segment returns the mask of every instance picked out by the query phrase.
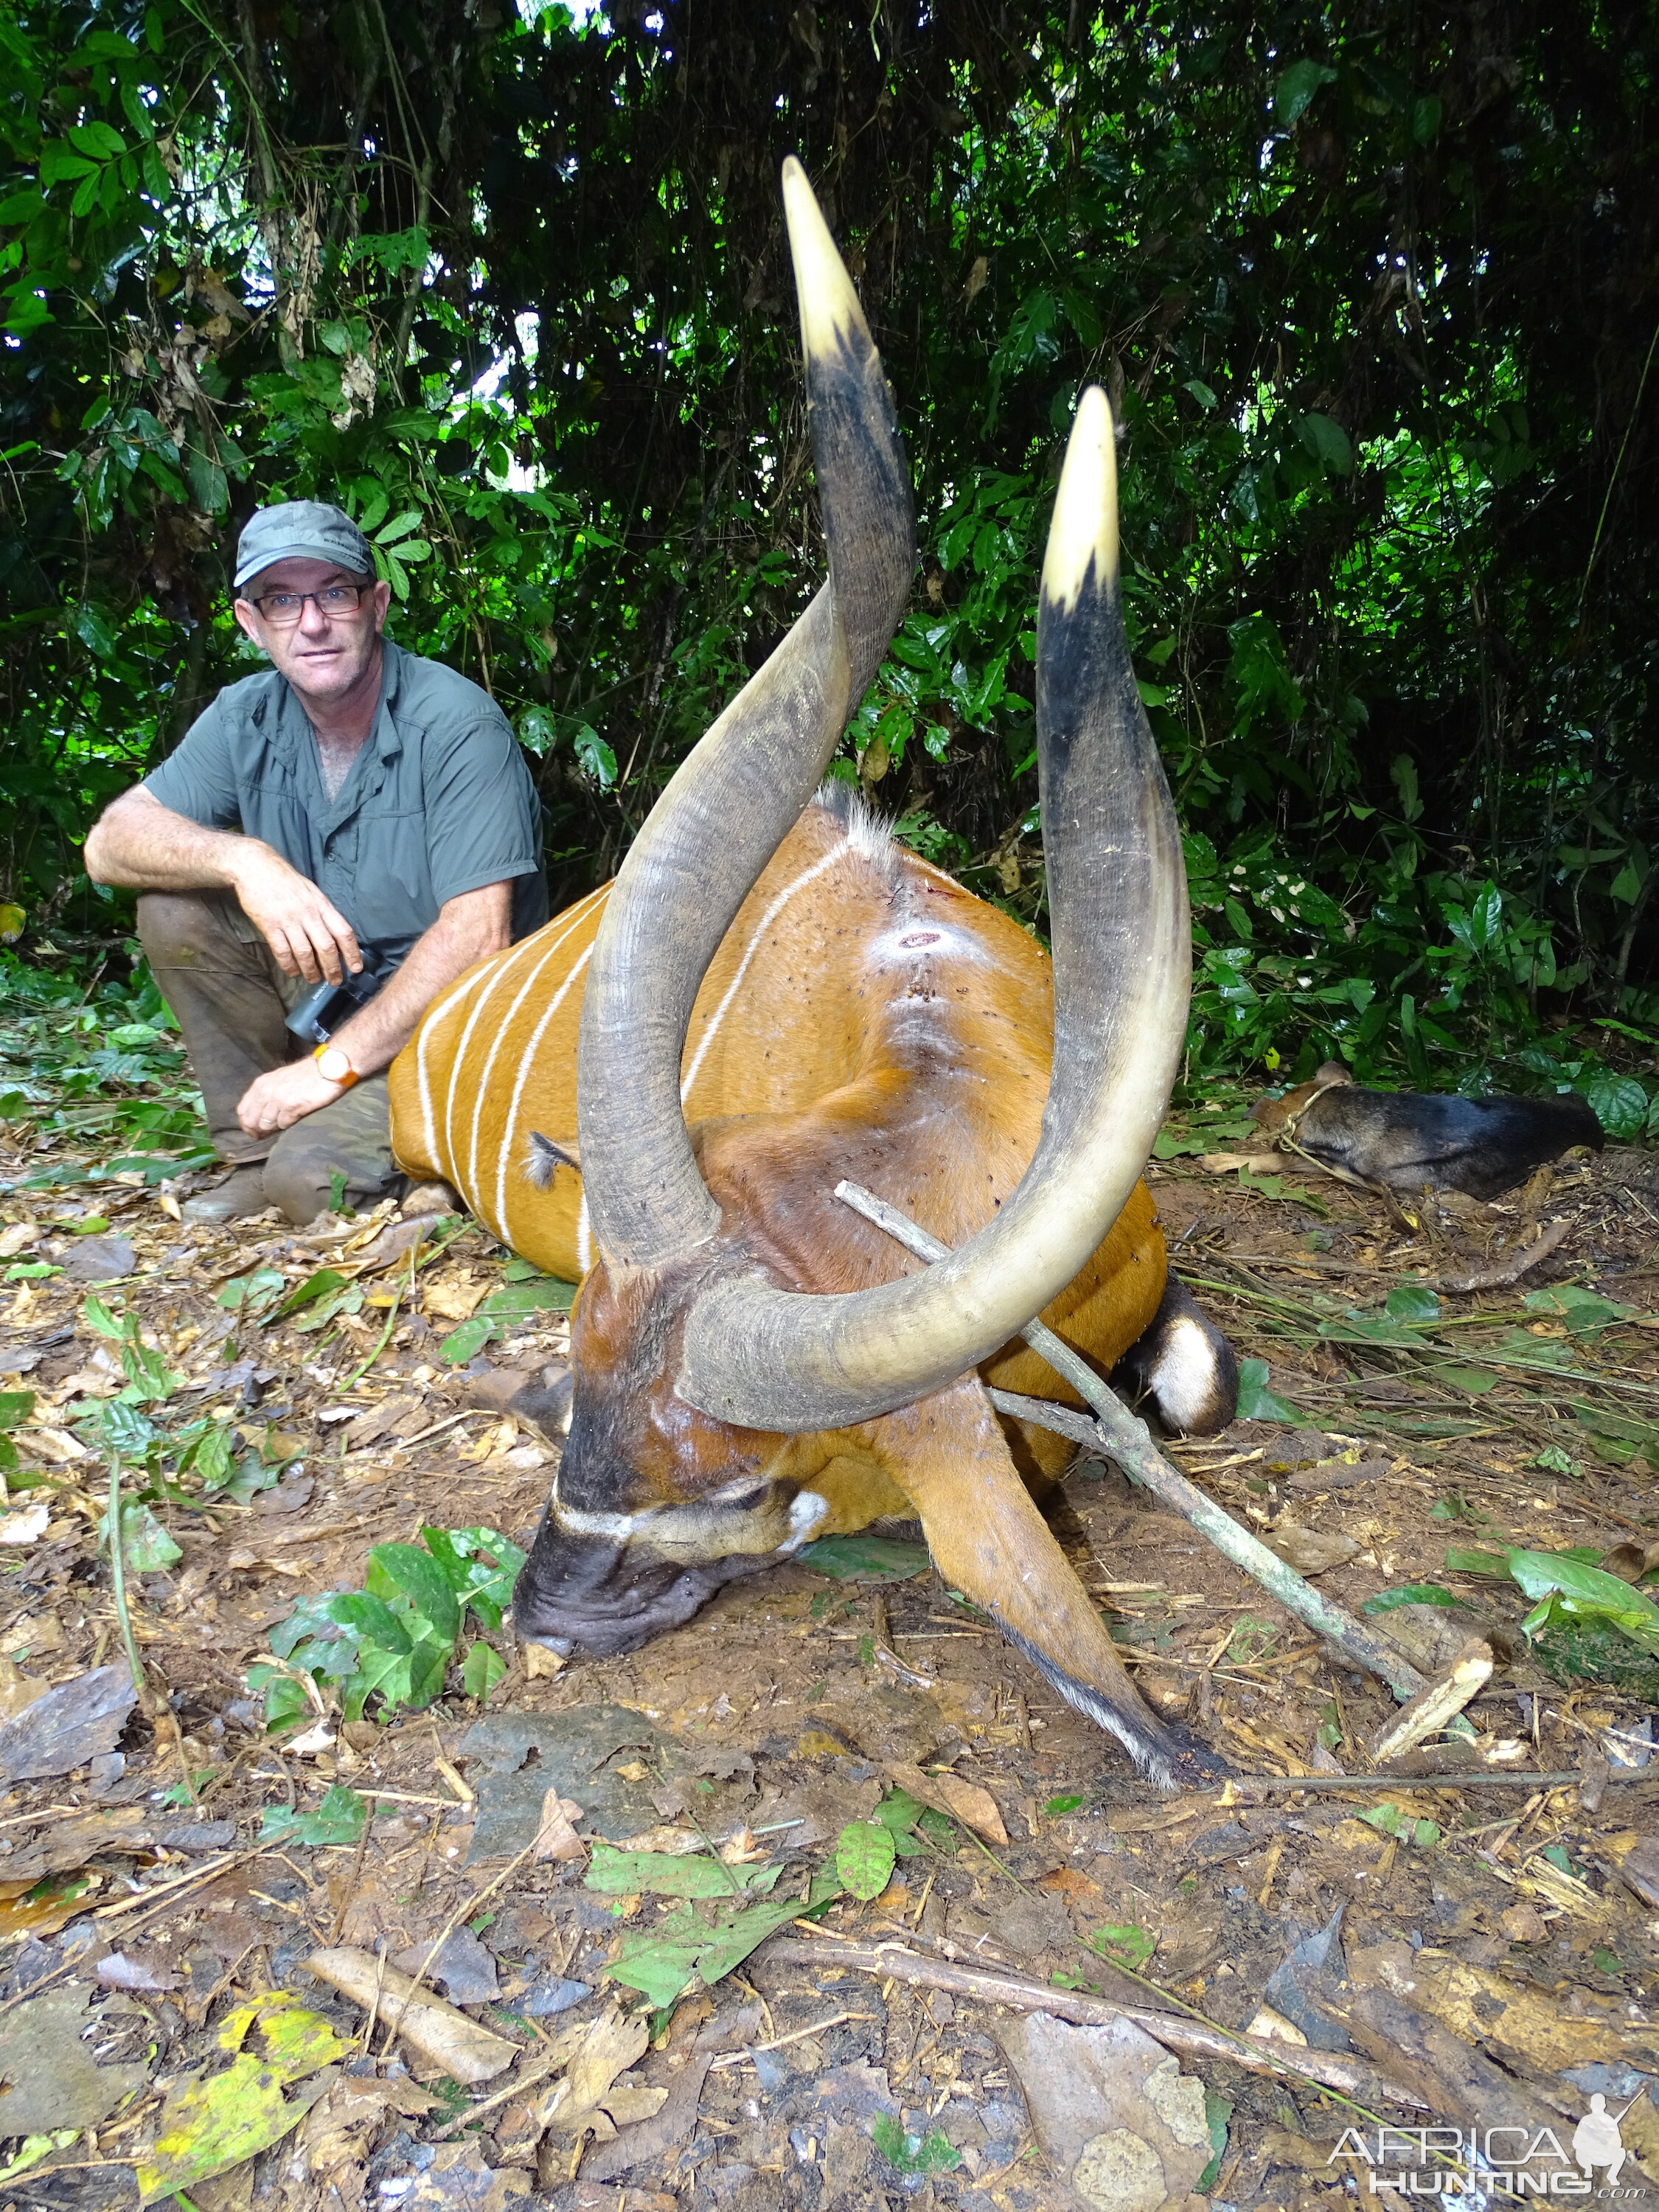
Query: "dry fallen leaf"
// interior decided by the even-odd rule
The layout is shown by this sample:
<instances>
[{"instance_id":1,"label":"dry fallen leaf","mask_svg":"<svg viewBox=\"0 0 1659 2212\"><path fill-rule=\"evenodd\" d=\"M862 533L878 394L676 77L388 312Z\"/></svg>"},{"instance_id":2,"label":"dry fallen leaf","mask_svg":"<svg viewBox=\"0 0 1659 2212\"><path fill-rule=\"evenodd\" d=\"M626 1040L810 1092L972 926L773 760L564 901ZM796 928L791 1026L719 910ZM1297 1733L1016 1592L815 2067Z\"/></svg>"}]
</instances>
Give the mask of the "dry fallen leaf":
<instances>
[{"instance_id":1,"label":"dry fallen leaf","mask_svg":"<svg viewBox=\"0 0 1659 2212\"><path fill-rule=\"evenodd\" d=\"M688 1856L704 1849L704 1839L697 1832L686 1828L666 1825L654 1826L625 1839L616 1847L621 1850L649 1852L668 1856Z\"/></svg>"},{"instance_id":2,"label":"dry fallen leaf","mask_svg":"<svg viewBox=\"0 0 1659 2212\"><path fill-rule=\"evenodd\" d=\"M1276 1530L1263 1536L1264 1543L1276 1556L1303 1575L1315 1575L1353 1559L1361 1549L1358 1541L1350 1536L1312 1529L1283 1522Z\"/></svg>"},{"instance_id":3,"label":"dry fallen leaf","mask_svg":"<svg viewBox=\"0 0 1659 2212\"><path fill-rule=\"evenodd\" d=\"M649 2040L648 2020L643 2014L625 2020L615 2004L592 2024L570 2066L548 2113L548 2124L561 2133L573 2135L592 2132L601 2141L610 2141L617 2126L653 2115L666 2098L667 2090L612 2086L644 2053Z\"/></svg>"},{"instance_id":4,"label":"dry fallen leaf","mask_svg":"<svg viewBox=\"0 0 1659 2212\"><path fill-rule=\"evenodd\" d=\"M45 1534L51 1519L51 1504L42 1500L0 1515L0 1546L23 1547L33 1545Z\"/></svg>"},{"instance_id":5,"label":"dry fallen leaf","mask_svg":"<svg viewBox=\"0 0 1659 2212\"><path fill-rule=\"evenodd\" d=\"M459 1322L468 1320L488 1293L489 1283L475 1281L466 1275L451 1273L427 1285L422 1299L422 1311L428 1316Z\"/></svg>"},{"instance_id":6,"label":"dry fallen leaf","mask_svg":"<svg viewBox=\"0 0 1659 2212\"><path fill-rule=\"evenodd\" d=\"M959 1820L991 1842L1006 1848L1009 1840L998 1808L988 1791L947 1771L929 1778L918 1766L899 1762L887 1762L885 1770L891 1780L924 1804Z\"/></svg>"},{"instance_id":7,"label":"dry fallen leaf","mask_svg":"<svg viewBox=\"0 0 1659 2212\"><path fill-rule=\"evenodd\" d=\"M556 1785L545 1792L541 1807L540 1822L532 1852L534 1862L576 1860L586 1855L586 1847L575 1832L574 1822L582 1817L583 1808L572 1802L562 1799Z\"/></svg>"}]
</instances>

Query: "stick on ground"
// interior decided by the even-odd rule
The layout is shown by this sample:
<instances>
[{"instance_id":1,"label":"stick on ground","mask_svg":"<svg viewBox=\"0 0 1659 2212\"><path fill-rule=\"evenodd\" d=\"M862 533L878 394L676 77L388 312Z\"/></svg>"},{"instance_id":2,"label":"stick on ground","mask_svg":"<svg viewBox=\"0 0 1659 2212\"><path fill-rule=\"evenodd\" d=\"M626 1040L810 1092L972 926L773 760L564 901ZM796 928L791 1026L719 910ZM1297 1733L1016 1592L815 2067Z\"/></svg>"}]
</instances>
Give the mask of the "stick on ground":
<instances>
[{"instance_id":1,"label":"stick on ground","mask_svg":"<svg viewBox=\"0 0 1659 2212\"><path fill-rule=\"evenodd\" d=\"M1146 1425L1127 1410L1088 1365L1040 1321L1034 1321L1021 1333L1025 1341L1094 1408L1094 1418L1049 1401L995 1390L988 1394L996 1409L1088 1444L1115 1462L1130 1480L1148 1489L1200 1532L1226 1557L1351 1661L1384 1682L1403 1702L1425 1687L1425 1678L1384 1639L1320 1593L1188 1480L1155 1448ZM894 1207L856 1184L842 1180L834 1195L919 1256L932 1262L946 1255L948 1249Z\"/></svg>"},{"instance_id":2,"label":"stick on ground","mask_svg":"<svg viewBox=\"0 0 1659 2212\"><path fill-rule=\"evenodd\" d=\"M1377 2074L1362 2061L1332 2053L1266 2045L1166 2014L1122 2005L1075 1991L1060 1990L1019 1976L958 1966L921 1955L896 1943L864 1947L825 1941L805 1942L775 1937L763 1954L769 1961L857 1971L1020 2012L1042 2012L1079 2025L1108 2025L1120 2018L1130 2020L1178 2056L1227 2060L1255 2073L1318 2083L1367 2106L1382 2102L1424 2110L1421 2099L1414 2092Z\"/></svg>"}]
</instances>

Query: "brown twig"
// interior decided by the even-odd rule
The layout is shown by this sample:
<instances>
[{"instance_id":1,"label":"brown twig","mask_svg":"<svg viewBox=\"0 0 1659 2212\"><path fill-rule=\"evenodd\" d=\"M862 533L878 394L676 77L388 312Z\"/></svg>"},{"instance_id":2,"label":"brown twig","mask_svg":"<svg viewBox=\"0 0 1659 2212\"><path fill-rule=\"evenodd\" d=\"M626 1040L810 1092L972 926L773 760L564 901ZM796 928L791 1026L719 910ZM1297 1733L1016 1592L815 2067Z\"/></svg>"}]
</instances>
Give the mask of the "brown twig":
<instances>
[{"instance_id":1,"label":"brown twig","mask_svg":"<svg viewBox=\"0 0 1659 2212\"><path fill-rule=\"evenodd\" d=\"M1383 1681L1402 1702L1425 1687L1425 1678L1382 1637L1323 1595L1200 1490L1155 1448L1145 1424L1129 1412L1088 1365L1040 1321L1034 1320L1021 1334L1026 1342L1093 1408L1093 1418L1051 1401L993 1389L987 1394L996 1410L1084 1443L1113 1460L1128 1475L1180 1515L1296 1617L1334 1644L1348 1660ZM948 1249L890 1204L848 1181L836 1184L835 1196L920 1257L933 1262L946 1255Z\"/></svg>"},{"instance_id":2,"label":"brown twig","mask_svg":"<svg viewBox=\"0 0 1659 2212\"><path fill-rule=\"evenodd\" d=\"M1176 2016L1120 2004L1076 1991L1054 1989L1019 1976L949 1965L892 1943L865 1948L829 1940L805 1942L774 1937L764 1955L779 1963L848 1969L1024 2013L1041 2012L1083 2026L1105 2026L1127 2018L1177 2055L1230 2061L1255 2073L1308 2081L1364 2104L1385 2103L1425 2110L1419 2095L1352 2059L1322 2051L1271 2049Z\"/></svg>"}]
</instances>

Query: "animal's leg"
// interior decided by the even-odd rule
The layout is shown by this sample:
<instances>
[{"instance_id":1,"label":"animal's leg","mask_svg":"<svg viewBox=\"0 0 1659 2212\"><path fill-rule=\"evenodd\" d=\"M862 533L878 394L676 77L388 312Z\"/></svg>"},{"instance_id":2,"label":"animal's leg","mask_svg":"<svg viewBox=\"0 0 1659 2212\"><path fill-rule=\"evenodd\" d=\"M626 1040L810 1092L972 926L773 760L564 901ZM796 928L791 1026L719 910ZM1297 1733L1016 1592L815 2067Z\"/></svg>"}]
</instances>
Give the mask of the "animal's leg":
<instances>
[{"instance_id":1,"label":"animal's leg","mask_svg":"<svg viewBox=\"0 0 1659 2212\"><path fill-rule=\"evenodd\" d=\"M1239 1380L1237 1361L1229 1340L1203 1311L1184 1285L1170 1272L1153 1320L1115 1368L1112 1381L1124 1394L1137 1401L1150 1395L1164 1428L1176 1434L1209 1435L1226 1426L1236 1415Z\"/></svg>"},{"instance_id":2,"label":"animal's leg","mask_svg":"<svg viewBox=\"0 0 1659 2212\"><path fill-rule=\"evenodd\" d=\"M1120 1740L1141 1771L1164 1789L1209 1783L1230 1770L1186 1730L1158 1719L1143 1702L1116 1655L1111 1638L1021 1480L984 1390L971 1378L872 1425L871 1449L916 1507L939 1574L991 1614L1012 1644L1031 1661L1066 1700Z\"/></svg>"}]
</instances>

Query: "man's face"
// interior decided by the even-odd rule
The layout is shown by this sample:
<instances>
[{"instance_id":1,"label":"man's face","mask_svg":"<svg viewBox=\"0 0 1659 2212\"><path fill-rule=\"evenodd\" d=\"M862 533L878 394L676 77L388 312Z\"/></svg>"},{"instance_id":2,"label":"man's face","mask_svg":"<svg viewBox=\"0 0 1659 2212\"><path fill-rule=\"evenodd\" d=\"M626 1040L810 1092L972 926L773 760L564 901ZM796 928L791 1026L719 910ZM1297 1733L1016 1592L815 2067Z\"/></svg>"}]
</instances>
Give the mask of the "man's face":
<instances>
[{"instance_id":1,"label":"man's face","mask_svg":"<svg viewBox=\"0 0 1659 2212\"><path fill-rule=\"evenodd\" d=\"M258 603L277 592L316 594L335 586L358 586L366 580L350 571L320 560L295 556L278 560L251 580L235 603L237 620L246 634L265 651L280 673L302 695L323 703L349 696L377 658L390 597L390 586L382 581L368 585L355 611L325 613L313 597L305 598L299 620L285 626L264 616Z\"/></svg>"}]
</instances>

